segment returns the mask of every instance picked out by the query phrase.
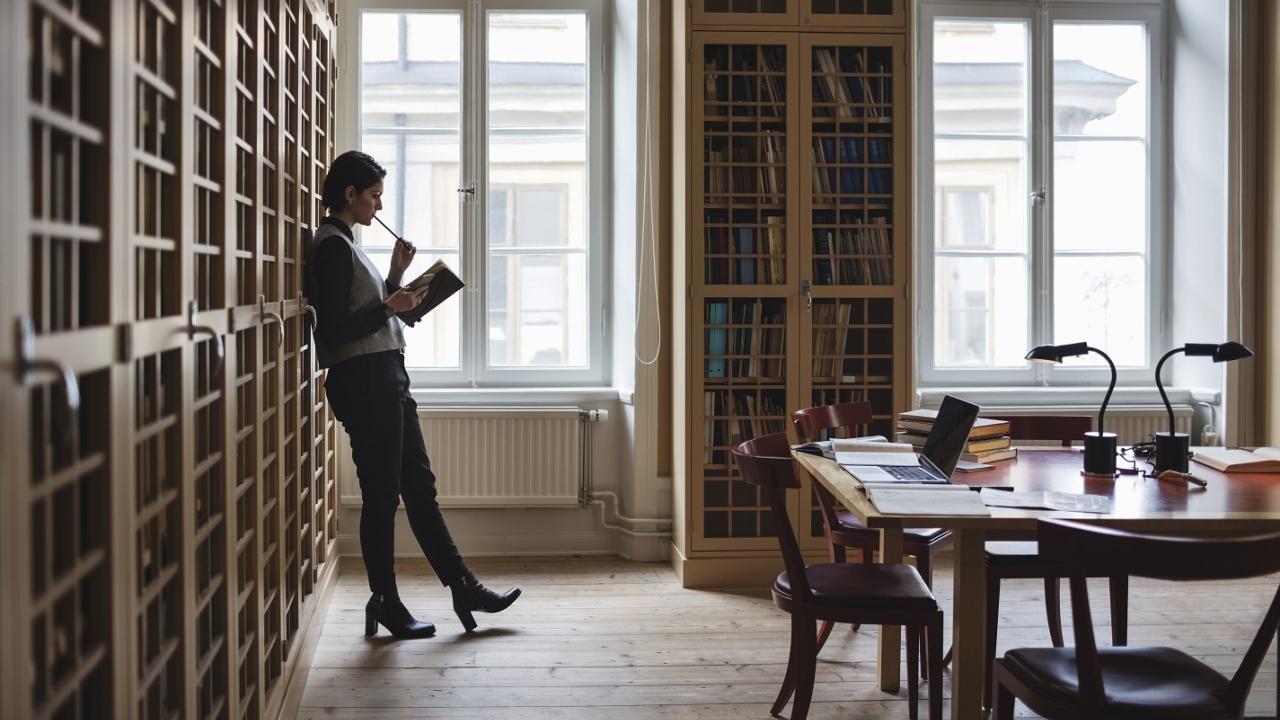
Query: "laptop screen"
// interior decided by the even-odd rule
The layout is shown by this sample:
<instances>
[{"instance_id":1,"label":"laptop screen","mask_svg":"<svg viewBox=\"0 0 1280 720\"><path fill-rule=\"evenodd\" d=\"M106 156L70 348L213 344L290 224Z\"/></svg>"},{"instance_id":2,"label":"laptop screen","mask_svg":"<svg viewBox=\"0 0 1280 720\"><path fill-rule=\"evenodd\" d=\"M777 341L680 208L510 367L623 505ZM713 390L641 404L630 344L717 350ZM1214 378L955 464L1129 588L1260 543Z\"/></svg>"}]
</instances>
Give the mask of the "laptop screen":
<instances>
[{"instance_id":1,"label":"laptop screen","mask_svg":"<svg viewBox=\"0 0 1280 720\"><path fill-rule=\"evenodd\" d=\"M922 454L946 476L951 476L964 450L970 432L980 409L977 405L947 395L943 399L934 422L926 439Z\"/></svg>"}]
</instances>

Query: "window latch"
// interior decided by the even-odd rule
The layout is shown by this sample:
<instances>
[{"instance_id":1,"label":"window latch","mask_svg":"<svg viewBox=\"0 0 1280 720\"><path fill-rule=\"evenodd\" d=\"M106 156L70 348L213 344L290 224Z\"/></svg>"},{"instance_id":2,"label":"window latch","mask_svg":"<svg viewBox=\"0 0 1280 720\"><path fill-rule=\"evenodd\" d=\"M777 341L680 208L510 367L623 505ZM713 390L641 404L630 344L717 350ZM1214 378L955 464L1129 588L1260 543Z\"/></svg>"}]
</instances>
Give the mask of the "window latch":
<instances>
[{"instance_id":1,"label":"window latch","mask_svg":"<svg viewBox=\"0 0 1280 720\"><path fill-rule=\"evenodd\" d=\"M1045 187L1042 186L1028 195L1033 205L1043 206L1046 200L1047 192Z\"/></svg>"},{"instance_id":2,"label":"window latch","mask_svg":"<svg viewBox=\"0 0 1280 720\"><path fill-rule=\"evenodd\" d=\"M474 200L476 193L476 185L473 183L463 187L457 188L457 192L463 196L463 200L466 201Z\"/></svg>"}]
</instances>

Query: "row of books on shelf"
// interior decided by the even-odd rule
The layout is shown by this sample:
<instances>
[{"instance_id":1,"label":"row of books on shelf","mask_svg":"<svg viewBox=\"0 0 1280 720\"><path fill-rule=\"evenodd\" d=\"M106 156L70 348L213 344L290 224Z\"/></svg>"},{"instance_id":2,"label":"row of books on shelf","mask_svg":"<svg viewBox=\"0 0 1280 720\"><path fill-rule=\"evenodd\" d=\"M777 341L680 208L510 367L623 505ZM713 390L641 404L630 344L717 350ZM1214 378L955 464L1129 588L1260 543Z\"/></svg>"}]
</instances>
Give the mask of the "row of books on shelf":
<instances>
[{"instance_id":1,"label":"row of books on shelf","mask_svg":"<svg viewBox=\"0 0 1280 720\"><path fill-rule=\"evenodd\" d=\"M888 102L890 85L888 77L868 77L866 68L860 53L843 53L838 64L831 48L818 48L813 52L818 75L813 78L814 102L835 104L834 111L837 118L855 118L854 104L864 106L861 116L881 122L889 122L888 108L882 108L877 105ZM883 73L885 69L880 67L876 72Z\"/></svg>"},{"instance_id":2,"label":"row of books on shelf","mask_svg":"<svg viewBox=\"0 0 1280 720\"><path fill-rule=\"evenodd\" d=\"M727 70L724 64L714 59L709 59L704 62L705 98L709 103L730 100L721 96L719 79L724 78L737 78L744 77L743 72L757 72L761 81L759 100L766 103L786 103L785 78L785 55L768 52L762 52L759 68L734 68L735 75L724 75Z\"/></svg>"},{"instance_id":3,"label":"row of books on shelf","mask_svg":"<svg viewBox=\"0 0 1280 720\"><path fill-rule=\"evenodd\" d=\"M708 327L706 331L707 353L706 378L736 377L747 378L755 377L778 378L783 376L785 345L785 328L781 327L785 319L780 313L775 314L757 303L740 303L733 324L748 327L713 327L729 323L729 303L724 301L708 302L705 310ZM725 355L740 356L730 358Z\"/></svg>"},{"instance_id":4,"label":"row of books on shelf","mask_svg":"<svg viewBox=\"0 0 1280 720\"><path fill-rule=\"evenodd\" d=\"M864 227L842 228L837 233L830 229L822 228L814 229L815 282L819 285L850 284L889 284L893 283L892 262L892 243L888 229L882 218L875 218L875 222Z\"/></svg>"},{"instance_id":5,"label":"row of books on shelf","mask_svg":"<svg viewBox=\"0 0 1280 720\"><path fill-rule=\"evenodd\" d=\"M763 153L755 153L749 148L734 148L728 156L724 150L712 150L707 153L706 182L706 192L711 195L756 193L764 197L766 202L781 203L785 192L785 168L782 163L784 157L785 139L770 131L766 131L758 137Z\"/></svg>"},{"instance_id":6,"label":"row of books on shelf","mask_svg":"<svg viewBox=\"0 0 1280 720\"><path fill-rule=\"evenodd\" d=\"M786 282L784 253L786 242L782 216L768 216L765 228L751 227L709 227L705 229L706 239L705 253L709 256L739 255L728 263L708 263L706 282L716 284L782 284Z\"/></svg>"},{"instance_id":7,"label":"row of books on shelf","mask_svg":"<svg viewBox=\"0 0 1280 720\"><path fill-rule=\"evenodd\" d=\"M705 391L704 396L704 434L705 443L704 462L711 464L713 460L712 447L731 447L747 439L770 433L785 431L785 411L782 405L767 396L760 396L750 393L740 395L725 391Z\"/></svg>"},{"instance_id":8,"label":"row of books on shelf","mask_svg":"<svg viewBox=\"0 0 1280 720\"><path fill-rule=\"evenodd\" d=\"M1016 451L1012 448L1009 434L1010 428L1009 421L978 417L975 421L960 460L985 464L1016 458ZM896 437L898 442L909 443L917 448L922 448L936 418L937 410L916 409L898 414L897 422L898 430Z\"/></svg>"},{"instance_id":9,"label":"row of books on shelf","mask_svg":"<svg viewBox=\"0 0 1280 720\"><path fill-rule=\"evenodd\" d=\"M832 136L814 137L812 149L814 160L819 163L828 164L887 164L892 163L892 155L890 141L888 137Z\"/></svg>"}]
</instances>

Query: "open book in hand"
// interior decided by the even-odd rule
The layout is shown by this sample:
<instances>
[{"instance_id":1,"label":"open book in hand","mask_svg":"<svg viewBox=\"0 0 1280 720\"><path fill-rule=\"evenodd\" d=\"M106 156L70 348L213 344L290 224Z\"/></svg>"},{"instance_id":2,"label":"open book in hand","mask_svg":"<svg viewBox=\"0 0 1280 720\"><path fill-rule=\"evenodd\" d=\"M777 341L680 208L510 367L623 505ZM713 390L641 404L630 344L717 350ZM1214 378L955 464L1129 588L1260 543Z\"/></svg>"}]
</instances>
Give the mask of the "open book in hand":
<instances>
[{"instance_id":1,"label":"open book in hand","mask_svg":"<svg viewBox=\"0 0 1280 720\"><path fill-rule=\"evenodd\" d=\"M1193 447L1193 460L1223 472L1249 472L1272 473L1280 472L1280 448L1270 447L1260 447L1252 451L1235 448L1230 449L1218 447Z\"/></svg>"},{"instance_id":2,"label":"open book in hand","mask_svg":"<svg viewBox=\"0 0 1280 720\"><path fill-rule=\"evenodd\" d=\"M396 314L400 319L411 326L440 304L465 286L460 279L444 261L438 259L424 272L404 287L416 288L429 282L429 289L419 304L410 310Z\"/></svg>"}]
</instances>

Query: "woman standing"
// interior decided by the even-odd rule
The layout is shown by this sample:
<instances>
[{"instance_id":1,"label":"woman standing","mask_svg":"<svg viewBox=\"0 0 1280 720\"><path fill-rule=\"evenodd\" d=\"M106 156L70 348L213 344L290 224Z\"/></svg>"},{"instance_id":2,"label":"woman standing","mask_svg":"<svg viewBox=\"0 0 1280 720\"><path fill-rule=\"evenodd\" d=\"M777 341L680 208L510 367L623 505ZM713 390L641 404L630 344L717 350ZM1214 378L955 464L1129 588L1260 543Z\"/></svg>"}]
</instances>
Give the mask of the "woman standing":
<instances>
[{"instance_id":1,"label":"woman standing","mask_svg":"<svg viewBox=\"0 0 1280 720\"><path fill-rule=\"evenodd\" d=\"M401 497L413 532L438 578L452 591L453 607L467 632L475 628L474 611L497 612L509 606L521 593L517 587L498 595L481 585L467 568L452 539L437 501L436 478L431 469L404 363L405 341L397 314L414 308L427 292L427 285L412 291L399 285L417 249L406 241L397 241L386 280L352 238L354 224L370 225L381 206L385 170L368 154L349 150L333 160L325 179L322 200L329 213L313 236L309 249L309 294L317 307L316 353L320 366L329 369L325 390L334 413L349 436L362 495L359 541L372 595L366 607L366 636L375 634L379 624L399 638L430 637L435 626L416 620L402 603L397 590L394 571L394 519Z\"/></svg>"}]
</instances>

